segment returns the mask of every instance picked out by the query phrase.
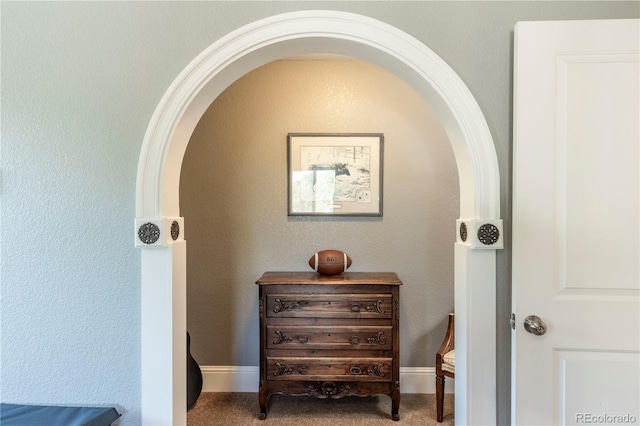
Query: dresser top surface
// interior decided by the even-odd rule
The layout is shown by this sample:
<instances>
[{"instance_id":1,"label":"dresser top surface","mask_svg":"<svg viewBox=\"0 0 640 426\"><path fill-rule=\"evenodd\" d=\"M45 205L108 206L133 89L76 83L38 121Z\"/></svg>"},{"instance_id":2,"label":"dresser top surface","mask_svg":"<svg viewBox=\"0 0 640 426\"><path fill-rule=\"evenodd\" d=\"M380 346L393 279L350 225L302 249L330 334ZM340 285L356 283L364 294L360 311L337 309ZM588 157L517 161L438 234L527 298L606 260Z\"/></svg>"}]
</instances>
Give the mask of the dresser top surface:
<instances>
[{"instance_id":1,"label":"dresser top surface","mask_svg":"<svg viewBox=\"0 0 640 426\"><path fill-rule=\"evenodd\" d=\"M280 284L278 285L287 284L297 285L302 284L325 285L355 285L362 284L401 285L402 281L398 277L396 273L390 272L347 272L337 275L324 275L314 272L281 272L272 271L263 273L263 276L255 282L259 285Z\"/></svg>"}]
</instances>

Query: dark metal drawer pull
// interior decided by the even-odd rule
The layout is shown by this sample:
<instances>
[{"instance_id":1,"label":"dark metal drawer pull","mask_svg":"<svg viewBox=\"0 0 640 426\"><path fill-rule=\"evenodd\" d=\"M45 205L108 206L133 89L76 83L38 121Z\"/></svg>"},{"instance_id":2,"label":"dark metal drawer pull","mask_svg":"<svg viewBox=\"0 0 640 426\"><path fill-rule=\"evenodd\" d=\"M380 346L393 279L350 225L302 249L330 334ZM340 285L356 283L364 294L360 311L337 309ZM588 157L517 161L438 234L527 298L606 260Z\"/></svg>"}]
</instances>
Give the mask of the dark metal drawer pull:
<instances>
[{"instance_id":1,"label":"dark metal drawer pull","mask_svg":"<svg viewBox=\"0 0 640 426\"><path fill-rule=\"evenodd\" d=\"M275 333L278 337L277 339L273 341L273 344L277 345L279 344L286 343L290 343L294 340L286 334L276 329ZM304 335L297 335L296 338L299 343L303 344L308 342L308 336Z\"/></svg>"},{"instance_id":2,"label":"dark metal drawer pull","mask_svg":"<svg viewBox=\"0 0 640 426\"><path fill-rule=\"evenodd\" d=\"M379 332L373 337L371 337L367 338L367 342L370 344L385 345L386 341L381 338L384 333L385 332Z\"/></svg>"},{"instance_id":3,"label":"dark metal drawer pull","mask_svg":"<svg viewBox=\"0 0 640 426\"><path fill-rule=\"evenodd\" d=\"M285 311L290 311L292 308L292 306L285 303L285 302L278 298L274 300L277 305L273 310L274 313L277 313Z\"/></svg>"},{"instance_id":4,"label":"dark metal drawer pull","mask_svg":"<svg viewBox=\"0 0 640 426\"><path fill-rule=\"evenodd\" d=\"M372 304L368 306L366 308L368 312L382 313L386 312L380 308L380 306L383 302L383 300L379 300L374 304Z\"/></svg>"},{"instance_id":5,"label":"dark metal drawer pull","mask_svg":"<svg viewBox=\"0 0 640 426\"><path fill-rule=\"evenodd\" d=\"M281 363L275 363L275 365L278 369L278 371L273 372L273 376L289 375L294 374L298 374L303 375L307 373L309 367L305 365L299 365L290 367L285 364Z\"/></svg>"},{"instance_id":6,"label":"dark metal drawer pull","mask_svg":"<svg viewBox=\"0 0 640 426\"><path fill-rule=\"evenodd\" d=\"M293 340L289 337L288 337L286 333L282 333L281 331L277 330L276 329L275 333L278 337L277 340L273 341L273 344L289 343Z\"/></svg>"},{"instance_id":7,"label":"dark metal drawer pull","mask_svg":"<svg viewBox=\"0 0 640 426\"><path fill-rule=\"evenodd\" d=\"M381 309L381 305L384 303L383 300L378 300L377 302L367 305L364 309L368 312L373 313L381 313L379 314L385 313L385 311ZM360 311L364 308L360 304L353 304L350 306L350 310L355 313L362 312Z\"/></svg>"},{"instance_id":8,"label":"dark metal drawer pull","mask_svg":"<svg viewBox=\"0 0 640 426\"><path fill-rule=\"evenodd\" d=\"M274 307L273 312L277 313L285 311L290 311L295 308L295 305L290 302L281 300L280 298L277 298L274 300L277 305ZM302 300L304 301L299 301L295 302L296 305L301 306L305 306L309 304L309 303L310 302Z\"/></svg>"},{"instance_id":9,"label":"dark metal drawer pull","mask_svg":"<svg viewBox=\"0 0 640 426\"><path fill-rule=\"evenodd\" d=\"M381 371L384 366L383 364L376 364L378 365L373 365L368 368L367 372L369 376L377 377L381 377L381 378L385 376Z\"/></svg>"}]
</instances>

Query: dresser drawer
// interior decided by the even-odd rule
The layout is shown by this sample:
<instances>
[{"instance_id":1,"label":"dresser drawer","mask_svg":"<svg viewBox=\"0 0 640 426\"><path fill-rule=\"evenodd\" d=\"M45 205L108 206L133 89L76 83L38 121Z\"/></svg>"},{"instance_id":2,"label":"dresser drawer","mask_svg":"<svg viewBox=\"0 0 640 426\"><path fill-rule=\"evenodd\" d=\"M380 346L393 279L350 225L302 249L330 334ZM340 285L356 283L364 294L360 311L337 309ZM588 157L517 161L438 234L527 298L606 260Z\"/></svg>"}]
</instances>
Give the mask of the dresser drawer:
<instances>
[{"instance_id":1,"label":"dresser drawer","mask_svg":"<svg viewBox=\"0 0 640 426\"><path fill-rule=\"evenodd\" d=\"M327 380L338 381L354 380L386 382L392 380L393 358L335 358L323 357L319 358L309 357L267 357L267 380L274 381L302 380L317 381L323 381Z\"/></svg>"},{"instance_id":2,"label":"dresser drawer","mask_svg":"<svg viewBox=\"0 0 640 426\"><path fill-rule=\"evenodd\" d=\"M393 342L393 326L346 326L340 327L318 326L267 325L267 349L342 349L383 350L391 350Z\"/></svg>"},{"instance_id":3,"label":"dresser drawer","mask_svg":"<svg viewBox=\"0 0 640 426\"><path fill-rule=\"evenodd\" d=\"M268 294L266 302L266 317L299 318L392 318L392 294L293 294Z\"/></svg>"}]
</instances>

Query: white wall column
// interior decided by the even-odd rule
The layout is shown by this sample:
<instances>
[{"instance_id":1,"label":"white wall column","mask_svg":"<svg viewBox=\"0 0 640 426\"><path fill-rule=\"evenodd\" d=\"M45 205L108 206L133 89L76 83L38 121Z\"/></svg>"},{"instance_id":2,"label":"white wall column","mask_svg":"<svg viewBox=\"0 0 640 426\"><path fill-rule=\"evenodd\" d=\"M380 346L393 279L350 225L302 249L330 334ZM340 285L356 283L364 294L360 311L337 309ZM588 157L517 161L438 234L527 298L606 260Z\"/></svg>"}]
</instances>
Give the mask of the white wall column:
<instances>
[{"instance_id":1,"label":"white wall column","mask_svg":"<svg viewBox=\"0 0 640 426\"><path fill-rule=\"evenodd\" d=\"M142 357L145 361L142 365L142 424L147 425L186 425L186 319L186 241L169 243L166 247L149 247L141 250L142 264L141 296L142 302Z\"/></svg>"},{"instance_id":2,"label":"white wall column","mask_svg":"<svg viewBox=\"0 0 640 426\"><path fill-rule=\"evenodd\" d=\"M455 368L455 425L482 425L496 424L496 361L495 357L496 339L495 329L496 319L496 293L495 289L496 269L495 265L496 253L493 249L476 249L462 243L455 243L455 347L458 361Z\"/></svg>"}]
</instances>

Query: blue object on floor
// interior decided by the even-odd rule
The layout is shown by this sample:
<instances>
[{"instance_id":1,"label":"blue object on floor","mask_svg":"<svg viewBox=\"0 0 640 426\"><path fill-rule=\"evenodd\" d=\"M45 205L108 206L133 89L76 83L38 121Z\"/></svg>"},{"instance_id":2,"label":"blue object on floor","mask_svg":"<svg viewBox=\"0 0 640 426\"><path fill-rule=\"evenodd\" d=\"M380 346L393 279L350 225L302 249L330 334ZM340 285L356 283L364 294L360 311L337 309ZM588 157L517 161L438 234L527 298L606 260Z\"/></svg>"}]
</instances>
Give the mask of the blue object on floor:
<instances>
[{"instance_id":1,"label":"blue object on floor","mask_svg":"<svg viewBox=\"0 0 640 426\"><path fill-rule=\"evenodd\" d=\"M107 426L116 420L121 416L115 408L109 407L74 407L52 406L9 404L2 403L0 406L0 425L6 426Z\"/></svg>"}]
</instances>

